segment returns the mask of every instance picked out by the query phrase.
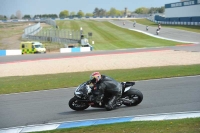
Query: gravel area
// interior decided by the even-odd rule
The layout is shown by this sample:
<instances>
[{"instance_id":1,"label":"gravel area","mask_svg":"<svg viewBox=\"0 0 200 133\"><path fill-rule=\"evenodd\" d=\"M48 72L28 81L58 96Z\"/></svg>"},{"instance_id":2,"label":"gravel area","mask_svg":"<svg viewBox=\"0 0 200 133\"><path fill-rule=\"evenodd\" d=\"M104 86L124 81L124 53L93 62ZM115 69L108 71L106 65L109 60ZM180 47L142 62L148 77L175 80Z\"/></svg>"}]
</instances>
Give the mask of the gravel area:
<instances>
[{"instance_id":1,"label":"gravel area","mask_svg":"<svg viewBox=\"0 0 200 133\"><path fill-rule=\"evenodd\" d=\"M162 50L164 51L142 52L132 53L124 54L126 53L121 54L99 55L68 58L41 60L34 61L18 62L4 64L0 64L0 70L4 70L0 72L0 77L13 76L24 76L31 75L50 74L70 72L77 72L90 71L101 70L124 69L136 68L147 67L162 66L177 65L181 65L200 64L200 52L172 51L174 50Z\"/></svg>"}]
</instances>

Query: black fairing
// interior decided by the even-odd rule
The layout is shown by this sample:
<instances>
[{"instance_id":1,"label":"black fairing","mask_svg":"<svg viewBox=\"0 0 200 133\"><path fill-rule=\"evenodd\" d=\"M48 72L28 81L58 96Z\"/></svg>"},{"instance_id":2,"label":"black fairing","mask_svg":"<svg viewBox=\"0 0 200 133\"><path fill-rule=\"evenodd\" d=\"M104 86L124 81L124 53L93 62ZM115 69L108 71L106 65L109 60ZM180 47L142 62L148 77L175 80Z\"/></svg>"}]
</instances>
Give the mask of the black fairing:
<instances>
[{"instance_id":1,"label":"black fairing","mask_svg":"<svg viewBox=\"0 0 200 133\"><path fill-rule=\"evenodd\" d=\"M131 86L135 85L135 82L126 82L125 84L125 88Z\"/></svg>"},{"instance_id":2,"label":"black fairing","mask_svg":"<svg viewBox=\"0 0 200 133\"><path fill-rule=\"evenodd\" d=\"M76 92L79 92L81 94L78 96L82 96L80 97L86 99L83 97L86 97L88 92L87 87L86 89L86 84L84 83L80 85L78 89L76 89Z\"/></svg>"},{"instance_id":3,"label":"black fairing","mask_svg":"<svg viewBox=\"0 0 200 133\"><path fill-rule=\"evenodd\" d=\"M121 82L123 88L123 92L125 88L131 86L135 85L135 82Z\"/></svg>"}]
</instances>

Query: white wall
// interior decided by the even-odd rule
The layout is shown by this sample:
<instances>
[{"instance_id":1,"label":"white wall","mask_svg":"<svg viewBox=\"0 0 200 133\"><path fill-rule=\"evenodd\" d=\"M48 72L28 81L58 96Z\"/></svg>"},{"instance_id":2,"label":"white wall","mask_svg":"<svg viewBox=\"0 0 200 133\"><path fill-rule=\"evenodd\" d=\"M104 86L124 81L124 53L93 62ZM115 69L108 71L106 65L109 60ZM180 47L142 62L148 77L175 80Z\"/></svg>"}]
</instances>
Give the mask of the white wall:
<instances>
[{"instance_id":1,"label":"white wall","mask_svg":"<svg viewBox=\"0 0 200 133\"><path fill-rule=\"evenodd\" d=\"M22 53L22 51L20 50L6 50L6 55L21 55Z\"/></svg>"},{"instance_id":2,"label":"white wall","mask_svg":"<svg viewBox=\"0 0 200 133\"><path fill-rule=\"evenodd\" d=\"M165 8L165 17L167 18L171 17L169 18L174 17L189 17L200 16L200 4L196 5L186 6L171 8Z\"/></svg>"}]
</instances>

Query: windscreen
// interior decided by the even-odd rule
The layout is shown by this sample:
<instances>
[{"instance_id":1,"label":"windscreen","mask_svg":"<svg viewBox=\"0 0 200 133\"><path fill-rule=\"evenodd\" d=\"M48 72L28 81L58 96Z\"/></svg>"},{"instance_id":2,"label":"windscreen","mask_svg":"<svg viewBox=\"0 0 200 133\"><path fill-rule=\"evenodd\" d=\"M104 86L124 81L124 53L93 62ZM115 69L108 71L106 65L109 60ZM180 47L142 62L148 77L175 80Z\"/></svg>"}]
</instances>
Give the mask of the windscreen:
<instances>
[{"instance_id":1,"label":"windscreen","mask_svg":"<svg viewBox=\"0 0 200 133\"><path fill-rule=\"evenodd\" d=\"M81 84L77 89L76 91L77 91L83 94L87 94L88 91L86 85L85 84Z\"/></svg>"},{"instance_id":2,"label":"windscreen","mask_svg":"<svg viewBox=\"0 0 200 133\"><path fill-rule=\"evenodd\" d=\"M43 45L38 45L40 44L36 45L35 44L35 48L43 48Z\"/></svg>"},{"instance_id":3,"label":"windscreen","mask_svg":"<svg viewBox=\"0 0 200 133\"><path fill-rule=\"evenodd\" d=\"M34 43L35 48L44 48L44 46L40 43Z\"/></svg>"}]
</instances>

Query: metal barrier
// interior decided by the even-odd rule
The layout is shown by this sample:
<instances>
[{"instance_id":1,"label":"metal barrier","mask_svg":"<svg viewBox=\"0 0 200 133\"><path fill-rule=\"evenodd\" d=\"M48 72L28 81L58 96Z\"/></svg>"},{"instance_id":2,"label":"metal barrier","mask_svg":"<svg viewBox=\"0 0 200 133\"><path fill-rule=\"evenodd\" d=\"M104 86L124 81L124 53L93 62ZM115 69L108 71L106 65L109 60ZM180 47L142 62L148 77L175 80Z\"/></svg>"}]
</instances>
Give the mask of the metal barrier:
<instances>
[{"instance_id":1,"label":"metal barrier","mask_svg":"<svg viewBox=\"0 0 200 133\"><path fill-rule=\"evenodd\" d=\"M44 21L47 22L45 23L52 25L54 28L51 29L41 30L42 28L40 24L40 23L35 24L37 25L32 25L26 28L25 28L23 36L22 34L22 39L31 40L33 40L43 42L51 42L60 43L64 45L66 47L68 47L68 45L71 45L80 43L81 37L81 36L83 33L83 31L76 30L78 31L70 30L59 30L57 26L55 21L50 19Z\"/></svg>"},{"instance_id":2,"label":"metal barrier","mask_svg":"<svg viewBox=\"0 0 200 133\"><path fill-rule=\"evenodd\" d=\"M24 34L22 35L22 39L27 38L27 35L34 35L38 33L42 28L40 24L40 22L34 25L31 25L25 28L24 30Z\"/></svg>"},{"instance_id":3,"label":"metal barrier","mask_svg":"<svg viewBox=\"0 0 200 133\"><path fill-rule=\"evenodd\" d=\"M153 22L162 24L175 25L193 25L200 26L200 22L183 22L169 21L157 21L151 18L149 18L147 19Z\"/></svg>"}]
</instances>

